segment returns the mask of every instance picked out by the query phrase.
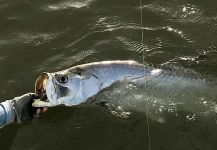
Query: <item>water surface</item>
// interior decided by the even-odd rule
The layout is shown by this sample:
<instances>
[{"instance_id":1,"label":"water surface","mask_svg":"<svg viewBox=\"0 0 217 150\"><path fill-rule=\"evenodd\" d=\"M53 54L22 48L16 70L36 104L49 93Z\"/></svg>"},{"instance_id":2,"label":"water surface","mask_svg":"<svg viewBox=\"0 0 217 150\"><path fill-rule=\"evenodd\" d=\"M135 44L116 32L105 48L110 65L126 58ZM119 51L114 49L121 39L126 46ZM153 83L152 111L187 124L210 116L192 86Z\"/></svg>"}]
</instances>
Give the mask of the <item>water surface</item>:
<instances>
[{"instance_id":1,"label":"water surface","mask_svg":"<svg viewBox=\"0 0 217 150\"><path fill-rule=\"evenodd\" d=\"M142 63L144 50L146 54L145 59L146 63L155 65L172 64L194 70L202 74L216 76L217 57L217 20L216 1L212 0L207 1L197 0L158 0L154 1L142 0L142 6L139 5L139 0L65 0L46 1L42 0L33 1L29 0L22 1L16 0L11 1L1 0L0 5L0 70L0 93L1 101L12 98L27 92L34 91L34 81L44 71L58 71L79 64L97 61L118 59L122 60L131 59ZM2 129L0 133L1 149L21 149L25 150L56 149L96 150L101 149L105 150L132 149L142 150L151 148L153 150L213 150L217 149L216 138L217 126L215 114L198 115L186 110L166 111L156 116L148 113L146 105L144 105L144 111L132 111L130 117L124 118L112 113L103 107L90 105L77 107L61 107L52 108L40 118L25 122L21 125L14 124ZM129 93L124 92L118 95L116 87L96 98L100 99L123 100ZM138 93L132 91L131 101L137 98ZM207 101L208 104L203 106L213 106L216 101ZM140 11L142 7L142 20L143 26L141 27ZM142 45L141 36L142 29L144 38ZM118 97L110 98L116 94ZM148 126L150 135L148 137ZM129 91L130 87L125 91Z\"/></svg>"}]
</instances>

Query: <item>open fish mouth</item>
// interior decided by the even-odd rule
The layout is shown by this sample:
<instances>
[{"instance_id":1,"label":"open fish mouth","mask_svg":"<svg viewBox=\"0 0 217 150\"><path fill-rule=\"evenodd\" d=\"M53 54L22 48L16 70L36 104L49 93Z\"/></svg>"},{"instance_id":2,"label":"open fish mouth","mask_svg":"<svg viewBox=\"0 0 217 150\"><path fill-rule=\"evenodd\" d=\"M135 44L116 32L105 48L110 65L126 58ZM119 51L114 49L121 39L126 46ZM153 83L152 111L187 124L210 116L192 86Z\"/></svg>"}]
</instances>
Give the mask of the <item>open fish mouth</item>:
<instances>
[{"instance_id":1,"label":"open fish mouth","mask_svg":"<svg viewBox=\"0 0 217 150\"><path fill-rule=\"evenodd\" d=\"M37 79L35 83L35 92L38 96L40 100L44 101L48 101L47 95L46 92L46 87L49 77L47 73L42 73Z\"/></svg>"}]
</instances>

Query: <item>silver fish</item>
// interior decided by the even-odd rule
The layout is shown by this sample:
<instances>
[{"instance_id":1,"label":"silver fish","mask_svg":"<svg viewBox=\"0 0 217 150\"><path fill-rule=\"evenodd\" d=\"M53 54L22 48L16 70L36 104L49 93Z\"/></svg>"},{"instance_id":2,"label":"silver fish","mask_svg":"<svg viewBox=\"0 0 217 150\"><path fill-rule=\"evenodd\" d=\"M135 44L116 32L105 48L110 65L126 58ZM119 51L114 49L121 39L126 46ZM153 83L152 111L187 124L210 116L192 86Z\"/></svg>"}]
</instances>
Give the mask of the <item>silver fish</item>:
<instances>
[{"instance_id":1,"label":"silver fish","mask_svg":"<svg viewBox=\"0 0 217 150\"><path fill-rule=\"evenodd\" d=\"M44 73L36 79L35 87L35 91L39 96L41 100L36 100L33 104L34 107L46 107L44 106L50 107L58 105L63 104L67 106L77 105L85 101L89 98L95 95L103 89L110 86L112 84L117 81L128 80L139 79L147 75L152 75L156 74L162 70L158 69L152 69L134 61L103 61L101 62L97 62L75 66L71 68L65 70L52 73ZM47 99L49 101L44 101Z\"/></svg>"},{"instance_id":2,"label":"silver fish","mask_svg":"<svg viewBox=\"0 0 217 150\"><path fill-rule=\"evenodd\" d=\"M78 105L87 101L91 97L95 95L104 89L110 86L114 83L118 81L122 82L122 81L126 82L131 81L139 83L147 83L147 92L150 91L150 93L158 95L160 97L174 90L181 90L185 91L189 89L195 89L203 91L203 89L209 89L206 80L201 77L195 72L189 72L185 70L178 71L159 69L140 64L134 61L103 61L101 62L97 62L80 65L64 70L52 73L44 73L36 79L35 88L35 92L39 95L40 99L36 100L33 104L34 107L51 107L62 104L69 106ZM164 90L157 90L162 89Z\"/></svg>"}]
</instances>

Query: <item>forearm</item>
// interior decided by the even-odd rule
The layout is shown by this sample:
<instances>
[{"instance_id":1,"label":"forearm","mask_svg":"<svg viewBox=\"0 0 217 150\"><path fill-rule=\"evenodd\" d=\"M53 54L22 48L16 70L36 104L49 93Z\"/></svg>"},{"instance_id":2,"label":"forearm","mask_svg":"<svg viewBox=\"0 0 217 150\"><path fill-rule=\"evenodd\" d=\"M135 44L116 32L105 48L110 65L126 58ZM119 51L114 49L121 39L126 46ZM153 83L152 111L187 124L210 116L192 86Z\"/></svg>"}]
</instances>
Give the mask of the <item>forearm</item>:
<instances>
[{"instance_id":1,"label":"forearm","mask_svg":"<svg viewBox=\"0 0 217 150\"><path fill-rule=\"evenodd\" d=\"M11 105L10 100L7 100L7 101L0 103L0 128L4 126L13 122L15 117L15 115L12 104Z\"/></svg>"}]
</instances>

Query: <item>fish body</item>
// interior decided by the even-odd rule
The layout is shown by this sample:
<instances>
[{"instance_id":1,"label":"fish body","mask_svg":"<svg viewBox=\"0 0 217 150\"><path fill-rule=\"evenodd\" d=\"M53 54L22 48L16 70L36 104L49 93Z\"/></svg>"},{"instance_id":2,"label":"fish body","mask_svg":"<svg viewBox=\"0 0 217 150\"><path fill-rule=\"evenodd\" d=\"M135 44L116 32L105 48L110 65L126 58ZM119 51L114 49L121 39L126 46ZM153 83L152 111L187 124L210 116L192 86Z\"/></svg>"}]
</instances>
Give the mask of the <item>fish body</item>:
<instances>
[{"instance_id":1,"label":"fish body","mask_svg":"<svg viewBox=\"0 0 217 150\"><path fill-rule=\"evenodd\" d=\"M95 95L104 89L110 86L114 83L124 81L124 82L133 81L139 83L143 83L147 84L146 89L146 93L149 92L161 98L168 95L172 92L180 91L184 91L192 89L202 91L205 89L209 89L207 84L205 80L198 74L194 72L189 72L183 69L183 70L178 71L154 68L138 63L134 61L104 61L100 62L97 62L80 65L64 70L52 73L44 73L37 79L36 84L36 92L42 100L36 100L33 104L34 107L50 107L62 104L69 106L78 105L86 101L91 97ZM190 96L185 94L184 98ZM42 101L47 99L49 101Z\"/></svg>"},{"instance_id":2,"label":"fish body","mask_svg":"<svg viewBox=\"0 0 217 150\"><path fill-rule=\"evenodd\" d=\"M140 64L134 61L103 61L101 62L97 62L75 66L71 68L65 70L52 73L44 73L37 79L36 84L36 93L42 98L45 92L47 97L48 102L38 100L32 105L36 107L46 106L50 107L62 104L69 106L76 105L86 101L88 98L93 96L99 92L103 89L118 81L128 80L139 79L145 76L155 75L155 70L142 64Z\"/></svg>"}]
</instances>

